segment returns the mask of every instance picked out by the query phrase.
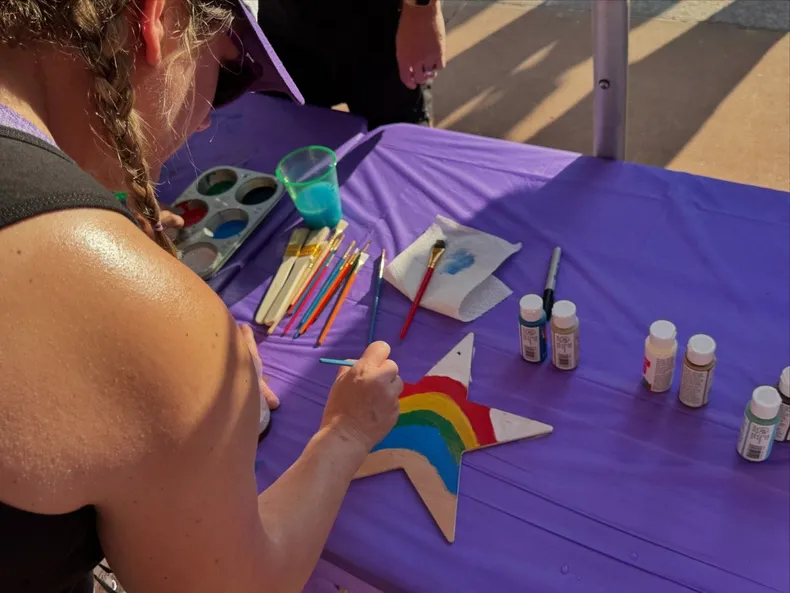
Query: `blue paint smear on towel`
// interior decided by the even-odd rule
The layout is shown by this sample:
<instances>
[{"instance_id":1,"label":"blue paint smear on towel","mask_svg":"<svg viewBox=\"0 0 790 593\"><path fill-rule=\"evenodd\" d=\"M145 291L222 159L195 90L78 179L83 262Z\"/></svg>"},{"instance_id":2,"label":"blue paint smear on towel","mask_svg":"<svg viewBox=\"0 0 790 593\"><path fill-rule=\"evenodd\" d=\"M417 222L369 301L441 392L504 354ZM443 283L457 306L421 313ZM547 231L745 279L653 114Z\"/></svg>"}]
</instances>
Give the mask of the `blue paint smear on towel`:
<instances>
[{"instance_id":1,"label":"blue paint smear on towel","mask_svg":"<svg viewBox=\"0 0 790 593\"><path fill-rule=\"evenodd\" d=\"M472 266L475 261L474 255L465 249L460 249L446 255L440 271L442 273L451 275L455 275Z\"/></svg>"}]
</instances>

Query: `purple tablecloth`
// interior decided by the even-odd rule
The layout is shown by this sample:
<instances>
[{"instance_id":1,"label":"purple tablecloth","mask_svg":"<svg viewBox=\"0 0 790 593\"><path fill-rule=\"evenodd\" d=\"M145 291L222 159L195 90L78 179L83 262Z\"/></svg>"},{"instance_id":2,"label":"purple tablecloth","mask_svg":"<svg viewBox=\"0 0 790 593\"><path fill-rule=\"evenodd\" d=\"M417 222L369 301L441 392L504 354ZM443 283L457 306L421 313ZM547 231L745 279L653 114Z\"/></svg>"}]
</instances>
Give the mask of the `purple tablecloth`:
<instances>
[{"instance_id":1,"label":"purple tablecloth","mask_svg":"<svg viewBox=\"0 0 790 593\"><path fill-rule=\"evenodd\" d=\"M383 289L377 337L394 343L393 354L406 380L417 380L469 331L477 334L471 399L554 425L553 436L470 453L464 457L455 544L447 544L404 475L397 472L353 482L325 551L325 558L385 591L404 592L667 593L672 592L761 593L790 591L790 444L778 444L767 462L750 465L734 452L743 410L755 385L775 382L790 357L790 195L783 193L625 163L605 162L564 152L409 126L394 126L373 132L341 161L342 195L351 238L373 241L372 254L400 252L424 230L438 213L525 246L496 273L515 295L469 325L421 309L404 344L396 339L410 303L388 284ZM256 470L261 488L274 480L294 461L317 426L336 369L318 364L318 356L356 357L365 345L371 302L372 267L362 272L324 347L313 350L316 328L300 340L258 335L267 376L284 403L259 451ZM718 341L718 367L709 406L691 411L678 403L675 390L662 395L649 394L639 385L645 335L650 322L663 317L677 324L681 345L694 333L708 333ZM564 247L556 297L577 302L581 323L582 366L570 373L521 361L518 344L518 297L541 290L553 246ZM263 249L252 255L220 292L239 321L249 322L284 249L292 216L280 222ZM216 147L215 163L224 162L224 147Z\"/></svg>"}]
</instances>

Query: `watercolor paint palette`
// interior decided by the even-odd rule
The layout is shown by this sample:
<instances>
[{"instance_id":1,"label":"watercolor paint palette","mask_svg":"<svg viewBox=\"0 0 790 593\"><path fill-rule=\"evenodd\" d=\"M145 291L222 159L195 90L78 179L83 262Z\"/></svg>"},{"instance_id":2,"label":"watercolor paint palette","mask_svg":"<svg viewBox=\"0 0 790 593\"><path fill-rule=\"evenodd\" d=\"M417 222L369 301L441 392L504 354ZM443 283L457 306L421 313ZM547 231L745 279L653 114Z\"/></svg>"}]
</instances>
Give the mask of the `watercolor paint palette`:
<instances>
[{"instance_id":1,"label":"watercolor paint palette","mask_svg":"<svg viewBox=\"0 0 790 593\"><path fill-rule=\"evenodd\" d=\"M209 279L224 265L246 239L269 214L284 195L286 189L274 176L229 166L212 168L198 177L170 207L173 212L183 217L185 222L184 229L168 231L179 252L180 259L203 279Z\"/></svg>"}]
</instances>

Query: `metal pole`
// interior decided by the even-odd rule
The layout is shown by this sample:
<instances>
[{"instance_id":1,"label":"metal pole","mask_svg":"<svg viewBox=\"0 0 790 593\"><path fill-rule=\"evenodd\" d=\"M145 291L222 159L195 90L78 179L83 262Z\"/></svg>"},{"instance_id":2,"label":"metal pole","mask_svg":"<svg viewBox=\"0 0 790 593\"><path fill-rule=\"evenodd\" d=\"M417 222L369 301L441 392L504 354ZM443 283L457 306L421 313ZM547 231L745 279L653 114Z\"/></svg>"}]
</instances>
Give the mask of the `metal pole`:
<instances>
[{"instance_id":1,"label":"metal pole","mask_svg":"<svg viewBox=\"0 0 790 593\"><path fill-rule=\"evenodd\" d=\"M626 140L627 83L628 65L629 0L593 0L592 21L593 25L594 93L594 138L593 154L598 157L621 160L625 159Z\"/></svg>"}]
</instances>

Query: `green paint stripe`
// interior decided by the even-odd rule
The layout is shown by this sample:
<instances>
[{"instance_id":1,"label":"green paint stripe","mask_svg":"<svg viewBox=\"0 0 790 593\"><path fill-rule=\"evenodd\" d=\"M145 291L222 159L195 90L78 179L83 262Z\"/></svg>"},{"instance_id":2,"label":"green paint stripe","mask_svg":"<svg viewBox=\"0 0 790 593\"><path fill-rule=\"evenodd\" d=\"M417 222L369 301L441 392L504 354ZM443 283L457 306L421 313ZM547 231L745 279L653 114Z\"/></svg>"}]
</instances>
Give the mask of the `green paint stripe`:
<instances>
[{"instance_id":1,"label":"green paint stripe","mask_svg":"<svg viewBox=\"0 0 790 593\"><path fill-rule=\"evenodd\" d=\"M465 444L451 422L432 410L415 410L410 412L400 415L397 424L401 426L415 425L432 426L438 429L449 450L456 461L460 463L462 453L466 450Z\"/></svg>"}]
</instances>

